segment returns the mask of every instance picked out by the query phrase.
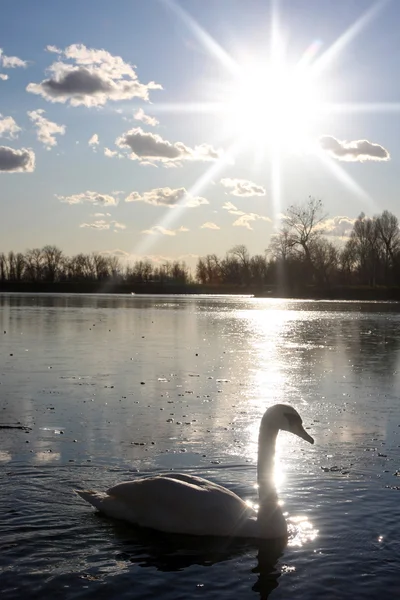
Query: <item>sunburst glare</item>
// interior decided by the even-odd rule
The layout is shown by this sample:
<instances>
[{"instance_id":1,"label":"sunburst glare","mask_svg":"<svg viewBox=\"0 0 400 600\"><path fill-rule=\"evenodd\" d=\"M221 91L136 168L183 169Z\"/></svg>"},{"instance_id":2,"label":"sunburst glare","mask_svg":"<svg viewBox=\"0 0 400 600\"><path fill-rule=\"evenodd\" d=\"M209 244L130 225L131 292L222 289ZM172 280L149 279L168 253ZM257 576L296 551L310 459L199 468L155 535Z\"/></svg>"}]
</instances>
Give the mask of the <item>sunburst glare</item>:
<instances>
[{"instance_id":1,"label":"sunburst glare","mask_svg":"<svg viewBox=\"0 0 400 600\"><path fill-rule=\"evenodd\" d=\"M283 152L303 151L309 148L312 132L312 128L322 111L322 95L312 75L312 71L305 66L291 67L282 56L280 61L262 65L249 64L242 69L239 77L235 78L227 90L227 99L225 103L225 113L224 126L231 135L244 141L245 145L259 151L264 148L272 158Z\"/></svg>"},{"instance_id":2,"label":"sunburst glare","mask_svg":"<svg viewBox=\"0 0 400 600\"><path fill-rule=\"evenodd\" d=\"M222 67L225 76L217 81L210 81L202 89L208 89L207 99L167 104L154 104L152 108L155 113L196 113L205 117L212 115L218 116L218 126L214 131L214 142L228 143L235 147L235 155L251 150L255 167L265 162L270 173L272 206L275 220L281 211L282 184L282 165L287 155L304 153L318 155L336 179L371 206L372 200L357 182L325 152L320 150L319 137L325 135L324 125L328 116L342 113L361 112L396 112L400 110L400 103L367 103L331 102L325 84L327 71L338 57L347 47L377 16L390 0L378 0L362 14L321 54L320 50L323 44L321 40L314 40L296 60L288 58L281 26L278 0L270 0L270 17L269 48L260 50L259 55L249 56L242 62L228 52L181 6L173 0L163 0L164 4L187 29L211 58ZM219 161L216 169L211 168L195 182L190 191L201 192L224 163ZM186 210L183 201L178 209L166 212L161 220L155 223L155 227L177 220ZM156 235L141 242L135 252L147 250L154 244Z\"/></svg>"}]
</instances>

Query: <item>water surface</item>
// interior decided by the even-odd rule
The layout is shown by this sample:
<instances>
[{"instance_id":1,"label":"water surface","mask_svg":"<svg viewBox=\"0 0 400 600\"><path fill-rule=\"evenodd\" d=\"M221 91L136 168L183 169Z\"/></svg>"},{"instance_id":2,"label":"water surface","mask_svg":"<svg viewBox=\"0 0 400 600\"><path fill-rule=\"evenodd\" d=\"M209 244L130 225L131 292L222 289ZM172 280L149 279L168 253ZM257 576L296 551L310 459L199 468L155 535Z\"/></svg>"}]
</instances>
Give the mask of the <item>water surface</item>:
<instances>
[{"instance_id":1,"label":"water surface","mask_svg":"<svg viewBox=\"0 0 400 600\"><path fill-rule=\"evenodd\" d=\"M31 429L0 429L0 589L4 598L155 598L166 599L216 598L331 599L395 597L399 587L400 509L399 447L400 443L400 312L398 303L316 302L214 297L185 297L0 295L0 426L27 427ZM224 540L194 540L146 532L100 517L73 492L74 488L91 487L101 489L138 475L173 469L205 476L225 485L249 501L256 501L256 448L259 420L266 408L277 401L295 405L316 442L313 447L285 432L278 439L277 481L281 500L291 524L291 536L287 548L256 546Z\"/></svg>"}]
</instances>

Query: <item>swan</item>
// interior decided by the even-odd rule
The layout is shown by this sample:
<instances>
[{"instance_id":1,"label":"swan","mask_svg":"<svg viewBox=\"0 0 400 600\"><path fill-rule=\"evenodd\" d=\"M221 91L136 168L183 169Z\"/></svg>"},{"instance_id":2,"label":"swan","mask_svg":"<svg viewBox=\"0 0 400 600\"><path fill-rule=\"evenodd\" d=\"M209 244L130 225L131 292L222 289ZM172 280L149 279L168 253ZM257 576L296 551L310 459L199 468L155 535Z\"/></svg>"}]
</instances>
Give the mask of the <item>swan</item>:
<instances>
[{"instance_id":1,"label":"swan","mask_svg":"<svg viewBox=\"0 0 400 600\"><path fill-rule=\"evenodd\" d=\"M279 430L288 431L313 444L314 440L304 429L300 415L292 406L281 404L276 404L267 409L262 418L259 431L258 446L257 478L259 497L259 508L258 513L237 495L228 489L203 478L186 474L170 473L147 477L120 483L103 492L88 490L75 490L82 498L107 516L126 521L139 526L165 532L198 536L224 536L246 538L271 539L287 536L287 524L278 503L277 495L273 482L273 475L276 440Z\"/></svg>"}]
</instances>

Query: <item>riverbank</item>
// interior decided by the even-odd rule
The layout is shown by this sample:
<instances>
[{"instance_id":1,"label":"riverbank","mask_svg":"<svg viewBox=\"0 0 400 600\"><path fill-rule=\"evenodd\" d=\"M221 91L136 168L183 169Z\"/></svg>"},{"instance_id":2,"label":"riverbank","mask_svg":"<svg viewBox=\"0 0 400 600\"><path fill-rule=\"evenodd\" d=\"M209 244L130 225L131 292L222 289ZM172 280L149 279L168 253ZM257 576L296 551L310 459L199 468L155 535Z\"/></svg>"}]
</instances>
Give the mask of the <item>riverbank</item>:
<instances>
[{"instance_id":1,"label":"riverbank","mask_svg":"<svg viewBox=\"0 0 400 600\"><path fill-rule=\"evenodd\" d=\"M63 281L55 282L0 282L0 293L8 293L97 294L101 293L124 294L181 294L192 295L203 294L226 295L252 295L256 297L329 300L392 301L400 301L400 287L371 286L336 286L328 288L319 288L315 286L311 286L284 288L279 286L266 286L260 287L254 286L212 285L204 285L193 283L185 284L166 282L157 282L123 283L110 280L94 281L70 282Z\"/></svg>"}]
</instances>

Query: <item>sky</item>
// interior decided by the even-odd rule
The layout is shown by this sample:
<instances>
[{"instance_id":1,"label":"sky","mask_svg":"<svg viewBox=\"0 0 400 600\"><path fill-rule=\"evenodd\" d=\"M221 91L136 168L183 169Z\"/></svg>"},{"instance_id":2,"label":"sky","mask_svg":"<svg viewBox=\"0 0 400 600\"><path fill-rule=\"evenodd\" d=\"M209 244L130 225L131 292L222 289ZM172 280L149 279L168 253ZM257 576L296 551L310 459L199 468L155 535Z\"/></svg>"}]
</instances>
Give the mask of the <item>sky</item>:
<instances>
[{"instance_id":1,"label":"sky","mask_svg":"<svg viewBox=\"0 0 400 600\"><path fill-rule=\"evenodd\" d=\"M395 0L123 0L53 1L3 0L0 27L0 251L21 251L54 243L67 254L105 252L133 261L146 256L155 262L184 259L192 267L200 256L214 253L221 256L236 244L245 244L251 254L263 253L289 205L305 202L309 196L321 199L328 217L326 234L341 240L361 211L371 216L387 209L400 217L398 198L400 82L398 75L400 64L400 3Z\"/></svg>"}]
</instances>

